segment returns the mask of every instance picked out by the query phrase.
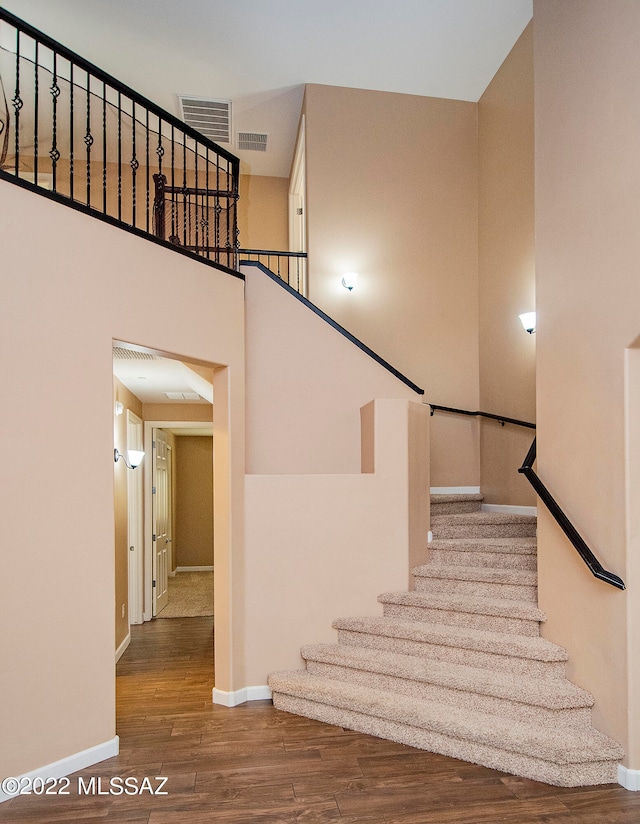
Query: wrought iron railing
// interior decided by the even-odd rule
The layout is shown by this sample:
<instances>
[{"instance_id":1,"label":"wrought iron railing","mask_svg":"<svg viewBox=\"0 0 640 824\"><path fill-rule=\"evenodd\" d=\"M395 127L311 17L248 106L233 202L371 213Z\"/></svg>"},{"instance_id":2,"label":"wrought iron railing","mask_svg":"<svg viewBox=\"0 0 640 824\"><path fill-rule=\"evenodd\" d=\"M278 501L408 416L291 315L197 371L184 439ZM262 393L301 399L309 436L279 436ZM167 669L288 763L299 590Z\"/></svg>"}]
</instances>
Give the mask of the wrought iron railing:
<instances>
[{"instance_id":1,"label":"wrought iron railing","mask_svg":"<svg viewBox=\"0 0 640 824\"><path fill-rule=\"evenodd\" d=\"M240 160L121 82L0 7L0 176L122 227L231 270L237 270L237 212ZM161 198L158 192L157 180L163 181Z\"/></svg>"},{"instance_id":2,"label":"wrought iron railing","mask_svg":"<svg viewBox=\"0 0 640 824\"><path fill-rule=\"evenodd\" d=\"M242 249L238 249L239 262L259 262L296 291L306 297L307 293L306 269L307 257L307 252L288 252L268 250Z\"/></svg>"},{"instance_id":3,"label":"wrought iron railing","mask_svg":"<svg viewBox=\"0 0 640 824\"><path fill-rule=\"evenodd\" d=\"M591 572L596 578L617 588L624 590L626 585L620 577L604 568L552 495L537 475L533 468L536 458L536 440L535 437L521 467L517 470L527 479ZM507 423L535 430L536 424L504 416L478 411L472 411L430 404L432 416L436 410L470 416L476 416L499 421L503 426Z\"/></svg>"}]
</instances>

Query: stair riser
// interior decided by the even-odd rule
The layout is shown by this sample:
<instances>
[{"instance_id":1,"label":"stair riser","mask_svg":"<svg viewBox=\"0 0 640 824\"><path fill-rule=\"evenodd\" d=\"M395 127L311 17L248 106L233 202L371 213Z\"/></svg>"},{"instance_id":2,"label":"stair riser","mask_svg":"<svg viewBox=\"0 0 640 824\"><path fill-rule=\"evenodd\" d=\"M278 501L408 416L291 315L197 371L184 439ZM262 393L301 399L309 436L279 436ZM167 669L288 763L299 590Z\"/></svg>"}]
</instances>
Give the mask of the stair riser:
<instances>
[{"instance_id":1,"label":"stair riser","mask_svg":"<svg viewBox=\"0 0 640 824\"><path fill-rule=\"evenodd\" d=\"M524 554L468 551L444 550L429 548L429 563L441 565L447 565L500 568L505 569L517 569L531 571L537 571L537 559L535 554Z\"/></svg>"},{"instance_id":2,"label":"stair riser","mask_svg":"<svg viewBox=\"0 0 640 824\"><path fill-rule=\"evenodd\" d=\"M383 617L393 617L403 620L435 623L491 631L500 633L517 634L531 637L539 635L539 622L535 620L461 612L452 610L439 610L428 607L408 606L401 604L384 603L383 608Z\"/></svg>"},{"instance_id":3,"label":"stair riser","mask_svg":"<svg viewBox=\"0 0 640 824\"><path fill-rule=\"evenodd\" d=\"M277 709L382 738L455 758L462 758L473 763L557 786L593 785L617 782L617 761L605 761L592 763L560 765L530 756L505 751L489 746L447 736L440 733L366 715L354 711L329 706L305 699L274 692L273 701Z\"/></svg>"},{"instance_id":4,"label":"stair riser","mask_svg":"<svg viewBox=\"0 0 640 824\"><path fill-rule=\"evenodd\" d=\"M539 661L534 659L522 658L495 653L425 642L345 630L339 630L338 635L338 642L344 645L376 649L403 654L415 655L439 661L465 665L521 675L528 675L534 678L564 678L566 673L566 662L550 661Z\"/></svg>"},{"instance_id":5,"label":"stair riser","mask_svg":"<svg viewBox=\"0 0 640 824\"><path fill-rule=\"evenodd\" d=\"M514 523L496 524L492 523L482 524L465 524L433 524L432 528L435 539L461 539L459 540L478 538L505 538L536 537L535 525L524 523Z\"/></svg>"},{"instance_id":6,"label":"stair riser","mask_svg":"<svg viewBox=\"0 0 640 824\"><path fill-rule=\"evenodd\" d=\"M471 502L459 502L431 503L430 509L431 517L436 517L440 515L459 514L464 514L481 511L481 502L469 501Z\"/></svg>"},{"instance_id":7,"label":"stair riser","mask_svg":"<svg viewBox=\"0 0 640 824\"><path fill-rule=\"evenodd\" d=\"M434 701L453 707L463 704L465 708L518 720L554 726L562 725L591 724L591 711L589 707L570 708L557 710L515 702L504 698L480 694L476 692L435 684L414 681L395 676L355 669L349 667L308 660L306 669L311 673L338 680L378 689L388 690L408 696Z\"/></svg>"},{"instance_id":8,"label":"stair riser","mask_svg":"<svg viewBox=\"0 0 640 824\"><path fill-rule=\"evenodd\" d=\"M417 591L433 593L449 593L521 601L537 603L537 587L533 586L517 585L471 581L461 581L438 578L429 578L421 576L414 576L415 587Z\"/></svg>"}]
</instances>

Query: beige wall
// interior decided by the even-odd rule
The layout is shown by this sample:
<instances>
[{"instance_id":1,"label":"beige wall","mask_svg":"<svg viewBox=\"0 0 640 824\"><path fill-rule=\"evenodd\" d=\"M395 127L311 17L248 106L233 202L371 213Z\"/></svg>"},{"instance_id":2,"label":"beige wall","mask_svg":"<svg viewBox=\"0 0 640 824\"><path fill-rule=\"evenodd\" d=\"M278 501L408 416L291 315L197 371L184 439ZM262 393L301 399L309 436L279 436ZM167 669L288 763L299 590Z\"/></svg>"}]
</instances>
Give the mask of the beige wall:
<instances>
[{"instance_id":1,"label":"beige wall","mask_svg":"<svg viewBox=\"0 0 640 824\"><path fill-rule=\"evenodd\" d=\"M375 597L381 592L406 589L412 564L424 563L428 525L428 410L424 405L402 399L376 400L364 417L366 467L376 469L362 474L246 475L247 534L246 539L247 685L264 685L271 670L301 667L300 648L305 643L336 642L332 621L340 617L382 614Z\"/></svg>"},{"instance_id":2,"label":"beige wall","mask_svg":"<svg viewBox=\"0 0 640 824\"><path fill-rule=\"evenodd\" d=\"M479 101L479 318L480 408L485 411L535 423L535 355L536 337L524 331L518 317L521 312L535 310L534 225L534 145L533 24L529 24ZM517 472L534 436L534 431L483 420L480 427L481 487L487 503L536 505L535 495L524 477Z\"/></svg>"},{"instance_id":3,"label":"beige wall","mask_svg":"<svg viewBox=\"0 0 640 824\"><path fill-rule=\"evenodd\" d=\"M636 593L639 581L637 538L627 530L625 471L631 471L625 459L625 352L640 334L640 278L637 271L640 258L640 152L640 97L637 79L640 73L640 4L620 0L604 3L595 0L535 0L536 194L537 389L538 393L539 473L606 568L627 578L628 592L621 592L594 580L557 527L543 511L539 518L539 568L540 602L549 619L543 633L570 650L569 677L589 689L596 697L595 723L622 743L627 751L626 765L640 769L640 747L638 663L640 649L631 622L639 622Z\"/></svg>"},{"instance_id":4,"label":"beige wall","mask_svg":"<svg viewBox=\"0 0 640 824\"><path fill-rule=\"evenodd\" d=\"M247 453L247 473L255 474L359 473L361 464L360 408L375 398L405 398L420 402L419 395L333 328L309 308L286 292L279 284L251 265L242 268L245 274L247 402L246 413Z\"/></svg>"},{"instance_id":5,"label":"beige wall","mask_svg":"<svg viewBox=\"0 0 640 824\"><path fill-rule=\"evenodd\" d=\"M128 511L128 472L133 470L128 470L123 461L119 460L114 466L115 551L115 648L118 649L129 633L129 618L128 614L129 602L128 579L129 554ZM114 376L113 381L113 401L122 403L124 408L123 413L114 417L114 447L126 456L127 442L127 409L142 419L142 402L132 393ZM122 616L122 605L126 607Z\"/></svg>"},{"instance_id":6,"label":"beige wall","mask_svg":"<svg viewBox=\"0 0 640 824\"><path fill-rule=\"evenodd\" d=\"M143 406L143 416L146 421L158 421L162 422L171 421L180 421L212 423L212 406L208 404L189 403L161 404L144 403Z\"/></svg>"},{"instance_id":7,"label":"beige wall","mask_svg":"<svg viewBox=\"0 0 640 824\"><path fill-rule=\"evenodd\" d=\"M473 103L308 84L305 95L307 196L309 266L309 298L317 305L426 391L426 400L439 404L477 409L478 402L478 299L477 106ZM432 485L480 485L477 422L435 416L432 422ZM357 288L350 294L339 284L343 272L356 270L361 274Z\"/></svg>"},{"instance_id":8,"label":"beige wall","mask_svg":"<svg viewBox=\"0 0 640 824\"><path fill-rule=\"evenodd\" d=\"M174 462L176 499L174 529L174 550L172 556L174 567L204 566L213 566L213 448L212 437L202 436L180 436L175 438Z\"/></svg>"},{"instance_id":9,"label":"beige wall","mask_svg":"<svg viewBox=\"0 0 640 824\"><path fill-rule=\"evenodd\" d=\"M287 178L250 175L240 175L240 198L238 202L238 225L240 232L239 240L242 248L284 251L288 250L288 196L289 182Z\"/></svg>"},{"instance_id":10,"label":"beige wall","mask_svg":"<svg viewBox=\"0 0 640 824\"><path fill-rule=\"evenodd\" d=\"M3 742L0 754L0 774L20 774L113 739L115 734L114 609L115 598L112 339L145 345L189 359L223 365L214 375L220 452L216 482L217 513L229 512L216 533L216 610L216 676L223 690L243 685L241 569L244 523L244 313L242 280L187 259L0 180L0 230L3 240L3 299L0 304L2 339L3 431L12 433L3 446L2 491L7 544L21 550L6 557L2 580L4 663L2 670ZM33 504L33 488L41 488L36 514ZM72 457L78 449L82 455L81 464ZM231 558L231 544L240 562ZM161 322L170 313L171 323Z\"/></svg>"}]
</instances>

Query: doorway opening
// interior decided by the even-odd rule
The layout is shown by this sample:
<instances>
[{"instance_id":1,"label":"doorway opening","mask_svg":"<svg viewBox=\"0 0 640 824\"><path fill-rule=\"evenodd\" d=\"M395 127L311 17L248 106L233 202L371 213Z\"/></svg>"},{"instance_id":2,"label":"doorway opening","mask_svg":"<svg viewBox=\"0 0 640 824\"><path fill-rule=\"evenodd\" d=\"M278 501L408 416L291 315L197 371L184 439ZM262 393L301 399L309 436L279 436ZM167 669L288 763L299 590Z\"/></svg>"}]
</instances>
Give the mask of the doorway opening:
<instances>
[{"instance_id":1,"label":"doorway opening","mask_svg":"<svg viewBox=\"0 0 640 824\"><path fill-rule=\"evenodd\" d=\"M171 604L172 582L179 578L182 585L191 578L194 586L206 579L205 606L185 615L213 615L214 526L213 477L215 472L213 426L213 384L216 371L224 394L226 386L225 367L193 361L125 342L113 341L114 447L124 454L130 449L141 449L145 456L141 466L133 470L118 461L115 469L116 575L116 660L125 651L130 639L130 627L160 617L181 617L178 603ZM219 513L224 535L224 522L228 515L228 495L224 495ZM217 485L224 490L228 480L222 475Z\"/></svg>"},{"instance_id":2,"label":"doorway opening","mask_svg":"<svg viewBox=\"0 0 640 824\"><path fill-rule=\"evenodd\" d=\"M151 457L147 467L148 476L145 512L150 525L146 542L145 602L150 606L150 614L145 615L145 620L157 618L200 617L213 615L214 531L213 490L213 427L201 421L175 421L145 421L145 450Z\"/></svg>"}]
</instances>

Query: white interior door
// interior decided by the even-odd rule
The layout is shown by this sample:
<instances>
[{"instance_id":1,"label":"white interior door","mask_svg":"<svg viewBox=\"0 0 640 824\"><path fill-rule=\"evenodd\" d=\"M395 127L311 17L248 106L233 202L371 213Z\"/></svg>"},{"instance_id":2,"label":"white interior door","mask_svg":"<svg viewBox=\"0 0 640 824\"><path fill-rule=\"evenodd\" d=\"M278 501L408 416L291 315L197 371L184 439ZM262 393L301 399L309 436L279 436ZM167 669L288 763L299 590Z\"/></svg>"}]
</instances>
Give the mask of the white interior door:
<instances>
[{"instance_id":1,"label":"white interior door","mask_svg":"<svg viewBox=\"0 0 640 824\"><path fill-rule=\"evenodd\" d=\"M296 252L307 252L306 220L306 171L305 148L305 119L303 114L301 119L297 142L295 149L289 188L289 251ZM297 276L292 284L303 295L308 296L306 259L302 259L297 262Z\"/></svg>"},{"instance_id":2,"label":"white interior door","mask_svg":"<svg viewBox=\"0 0 640 824\"><path fill-rule=\"evenodd\" d=\"M143 520L142 514L143 506L143 472L140 468L133 471L127 472L128 496L128 602L129 624L139 624L143 622L143 577L144 547ZM127 449L143 450L143 424L141 419L129 410L127 410Z\"/></svg>"},{"instance_id":3,"label":"white interior door","mask_svg":"<svg viewBox=\"0 0 640 824\"><path fill-rule=\"evenodd\" d=\"M166 434L163 430L155 429L153 440L152 504L153 542L152 568L153 584L153 615L156 616L168 603L168 578L171 561L171 483L172 451Z\"/></svg>"}]
</instances>

